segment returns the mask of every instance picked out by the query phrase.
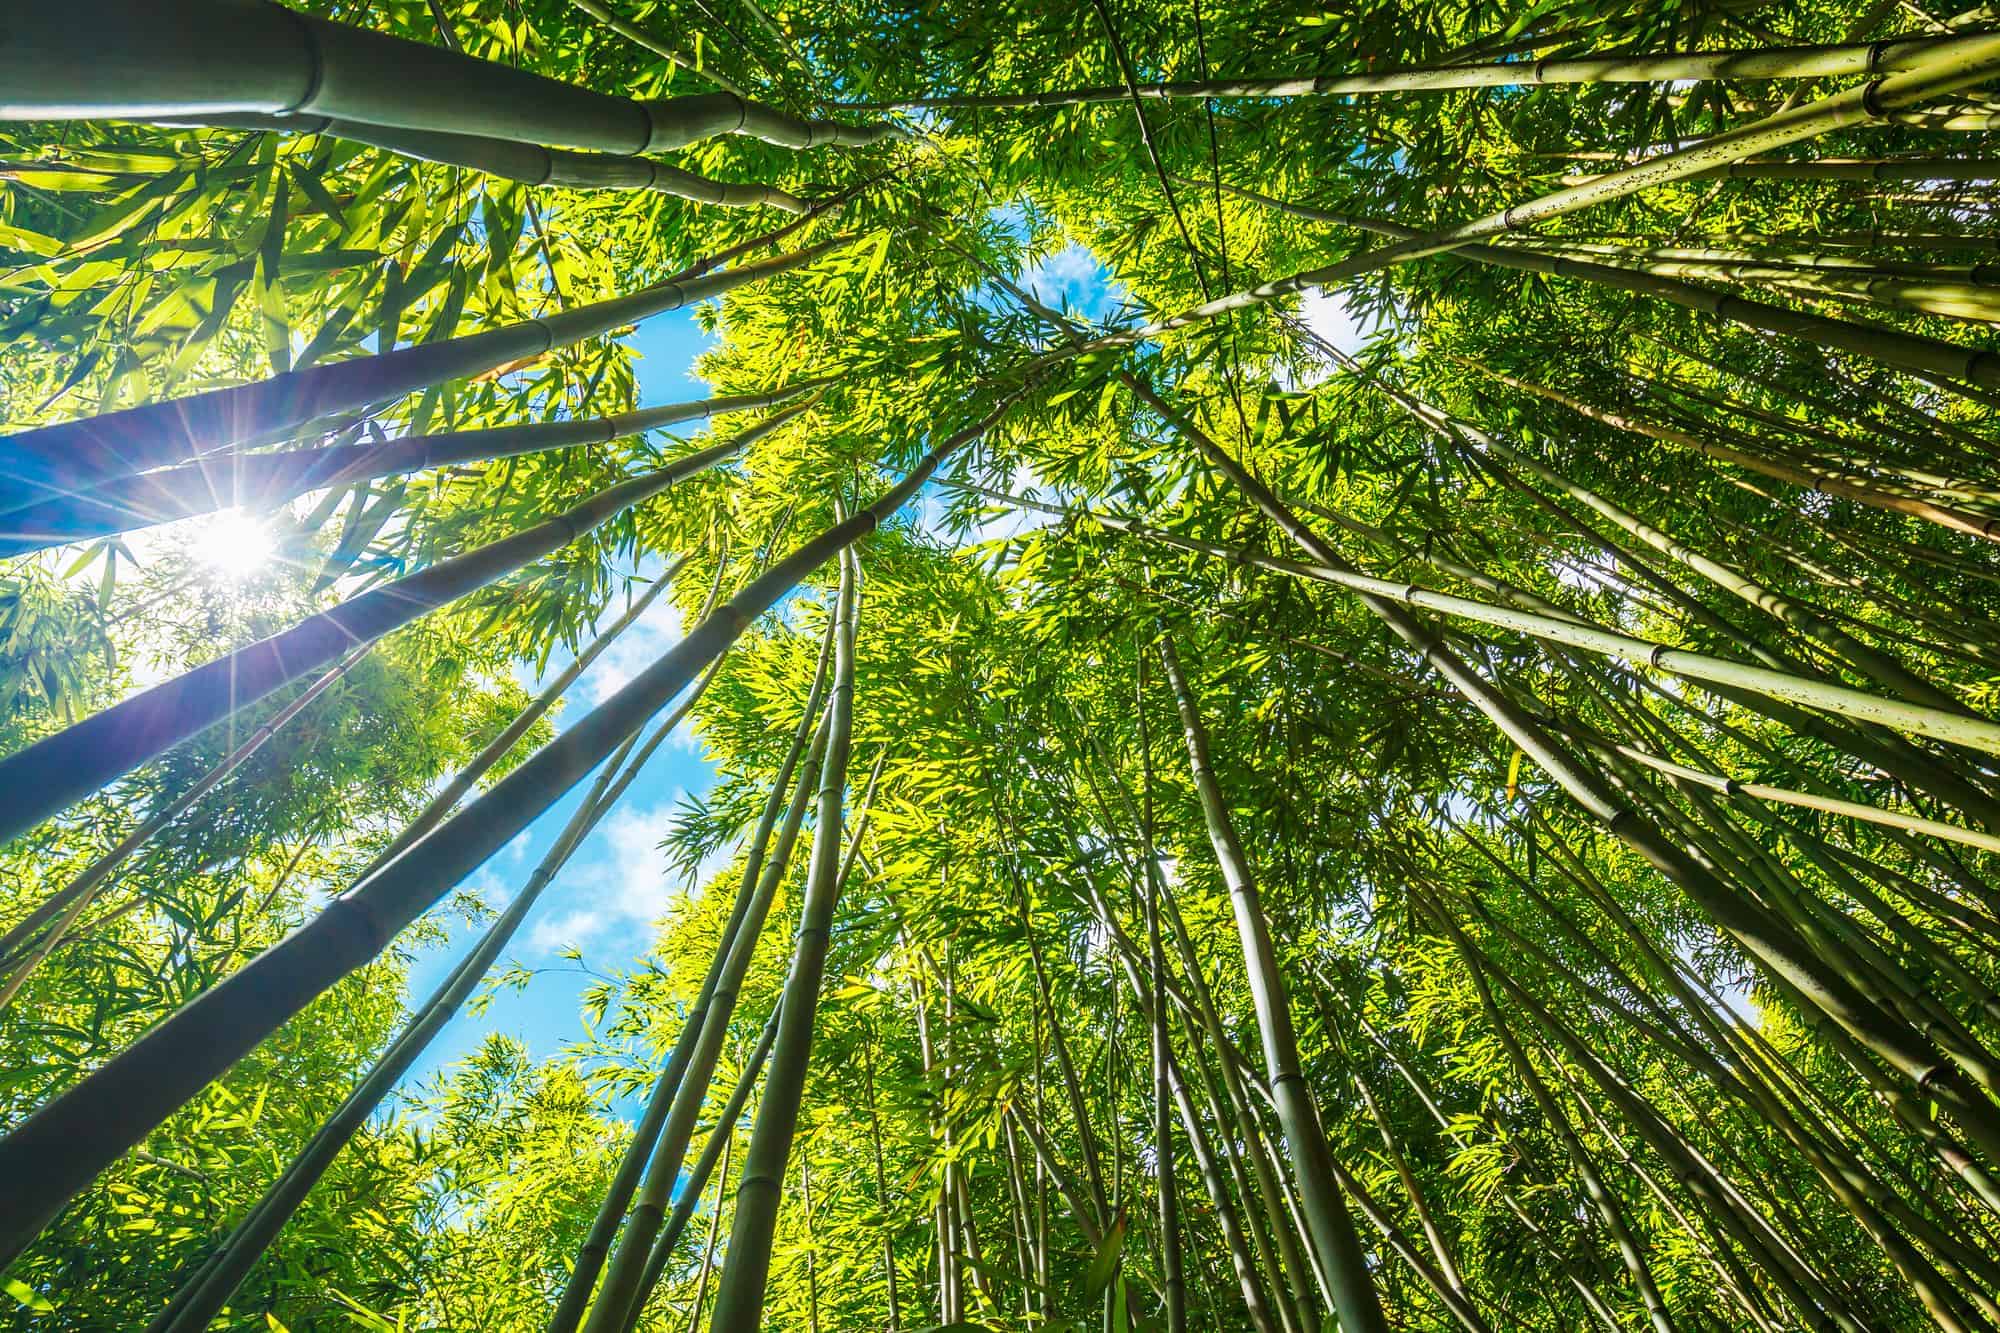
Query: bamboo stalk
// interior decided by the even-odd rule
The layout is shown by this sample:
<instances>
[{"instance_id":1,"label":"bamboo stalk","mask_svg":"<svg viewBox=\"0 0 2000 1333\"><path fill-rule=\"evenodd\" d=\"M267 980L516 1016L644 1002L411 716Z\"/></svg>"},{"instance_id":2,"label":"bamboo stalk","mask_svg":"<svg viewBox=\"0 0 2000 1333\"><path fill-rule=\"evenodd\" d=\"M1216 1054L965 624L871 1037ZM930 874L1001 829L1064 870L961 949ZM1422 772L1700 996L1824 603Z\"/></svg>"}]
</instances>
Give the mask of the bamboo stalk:
<instances>
[{"instance_id":1,"label":"bamboo stalk","mask_svg":"<svg viewBox=\"0 0 2000 1333\"><path fill-rule=\"evenodd\" d=\"M782 410L758 425L647 474L614 485L554 518L350 599L279 634L234 651L99 712L0 761L0 843L17 835L359 642L375 639L564 547L628 509L657 496L677 482L731 458L756 439L792 420L803 408Z\"/></svg>"},{"instance_id":2,"label":"bamboo stalk","mask_svg":"<svg viewBox=\"0 0 2000 1333\"><path fill-rule=\"evenodd\" d=\"M14 1203L0 1222L0 1267L12 1261L60 1208L108 1165L326 988L379 953L395 935L563 795L642 721L658 710L802 578L901 508L952 454L996 424L1017 399L1009 397L972 425L948 436L874 503L819 533L745 587L656 662L432 834L282 941L202 995L20 1123L0 1143L0 1178L9 1179Z\"/></svg>"},{"instance_id":3,"label":"bamboo stalk","mask_svg":"<svg viewBox=\"0 0 2000 1333\"><path fill-rule=\"evenodd\" d=\"M96 898L111 875L154 836L251 757L282 728L340 680L372 650L375 640L359 644L195 781L72 879L65 887L49 897L0 940L0 960L5 960L46 924L48 928L0 982L0 1011L4 1011L37 968L69 935L78 917Z\"/></svg>"},{"instance_id":4,"label":"bamboo stalk","mask_svg":"<svg viewBox=\"0 0 2000 1333\"><path fill-rule=\"evenodd\" d=\"M721 1206L735 1133L748 1098L769 1056L782 1014L782 1003L767 1021L727 1103L723 1107L708 1140L684 1182L675 1207L651 1253L627 1325L628 1332L638 1324L646 1295L653 1289L698 1206L699 1193L712 1174L717 1173L717 1188L704 1262L705 1271L711 1267L720 1224ZM700 1302L690 1323L691 1332L699 1328Z\"/></svg>"},{"instance_id":5,"label":"bamboo stalk","mask_svg":"<svg viewBox=\"0 0 2000 1333\"><path fill-rule=\"evenodd\" d=\"M560 870L627 789L661 743L693 708L714 676L712 669L639 747L636 729L601 768L597 779L514 899L409 1021L351 1093L218 1249L217 1261L196 1273L154 1327L157 1333L199 1333L206 1330L327 1169L471 995Z\"/></svg>"},{"instance_id":6,"label":"bamboo stalk","mask_svg":"<svg viewBox=\"0 0 2000 1333\"><path fill-rule=\"evenodd\" d=\"M1329 1149L1300 1067L1286 990L1259 900L1256 883L1229 814L1229 806L1211 765L1207 735L1197 704L1170 637L1161 636L1158 650L1179 711L1194 781L1212 849L1229 888L1266 1059L1267 1079L1277 1107L1314 1247L1332 1285L1335 1308L1343 1328L1362 1332L1387 1329L1357 1234L1332 1173Z\"/></svg>"},{"instance_id":7,"label":"bamboo stalk","mask_svg":"<svg viewBox=\"0 0 2000 1333\"><path fill-rule=\"evenodd\" d=\"M160 466L181 463L218 449L290 429L330 413L352 410L532 356L804 266L852 240L844 235L768 260L744 264L712 275L669 279L632 294L486 331L289 372L261 381L21 432L0 439L0 464L8 480L0 492L0 514Z\"/></svg>"},{"instance_id":8,"label":"bamboo stalk","mask_svg":"<svg viewBox=\"0 0 2000 1333\"><path fill-rule=\"evenodd\" d=\"M742 988L779 885L787 871L810 803L827 736L819 695L810 717L818 728L796 776L775 843L749 897L740 896L726 945L719 944L698 1023L691 1014L679 1043L689 1054L676 1069L671 1097L657 1104L665 1107L665 1118L644 1144L635 1139L625 1161L643 1164L646 1174L634 1196L622 1170L615 1191L631 1201L623 1211L624 1227L589 1312L588 1333L614 1333L636 1320L647 1293L643 1281L702 1110ZM609 1213L613 1195L607 1195L600 1218ZM573 1299L567 1296L558 1317L565 1317ZM588 1296L587 1280L574 1286ZM837 628L837 617L829 617L829 628ZM659 1091L667 1091L664 1076Z\"/></svg>"},{"instance_id":9,"label":"bamboo stalk","mask_svg":"<svg viewBox=\"0 0 2000 1333\"><path fill-rule=\"evenodd\" d=\"M1591 55L1476 64L1446 64L1370 72L1256 79L1229 79L1108 85L1042 92L953 95L892 101L837 103L846 110L1015 109L1065 106L1139 98L1150 100L1263 99L1562 85L1673 82L1695 80L1788 80L1854 75L1881 75L1919 68L1923 59L1953 37L1926 35L1873 44L1800 45L1699 52Z\"/></svg>"},{"instance_id":10,"label":"bamboo stalk","mask_svg":"<svg viewBox=\"0 0 2000 1333\"><path fill-rule=\"evenodd\" d=\"M705 65L699 64L632 24L620 19L607 7L598 0L570 0L574 6L625 39L660 56L676 67L690 72L739 97L747 97L742 88Z\"/></svg>"},{"instance_id":11,"label":"bamboo stalk","mask_svg":"<svg viewBox=\"0 0 2000 1333\"><path fill-rule=\"evenodd\" d=\"M676 1201L675 1211L652 1244L642 1274L629 1302L626 1333L635 1327L652 1292L671 1257L687 1219L681 1215L683 1204L690 1206L684 1188ZM848 856L840 871L842 884L850 874L871 812L877 784L890 750L886 744L878 754L860 810L854 822ZM821 657L826 661L833 645L832 634L839 624L836 617L828 616L828 637ZM816 720L824 714L816 702L822 696L817 689L807 715ZM766 1049L776 1030L777 1014L775 1010L764 1041ZM630 1196L629 1186L616 1203L621 1212ZM697 1161L695 1177L704 1179L702 1163ZM736 1111L728 1115L732 1122L741 1109L741 1102L736 1102ZM772 883L782 876L782 868L773 873ZM691 1014L688 1025L691 1030L698 1020ZM788 863L790 849L789 844L782 850ZM613 1202L607 1195L607 1206ZM717 989L711 986L711 996Z\"/></svg>"}]
</instances>

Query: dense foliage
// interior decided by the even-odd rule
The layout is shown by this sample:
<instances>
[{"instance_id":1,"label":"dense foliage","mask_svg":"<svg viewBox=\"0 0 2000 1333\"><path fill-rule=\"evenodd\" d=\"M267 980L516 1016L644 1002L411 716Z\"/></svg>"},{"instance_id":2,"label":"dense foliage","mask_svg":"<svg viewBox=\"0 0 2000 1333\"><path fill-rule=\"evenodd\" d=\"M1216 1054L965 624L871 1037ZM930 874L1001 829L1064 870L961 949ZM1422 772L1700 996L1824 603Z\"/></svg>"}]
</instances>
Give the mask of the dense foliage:
<instances>
[{"instance_id":1,"label":"dense foliage","mask_svg":"<svg viewBox=\"0 0 2000 1333\"><path fill-rule=\"evenodd\" d=\"M0 963L0 1322L35 1329L1215 1329L1996 1330L2000 1320L2000 280L1991 193L2000 176L2000 14L1921 0L1133 5L719 0L21 1L0 32ZM659 860L698 881L625 957L598 954L571 1048L544 1060L497 1032L444 1072L414 1077L439 1030L533 972L509 960L521 919L685 717L720 777L682 807ZM688 306L717 339L698 364L713 401L641 411L633 328ZM594 709L572 688L655 596L677 608L687 635ZM574 789L548 859L528 869L492 856ZM413 958L471 941L430 995L406 985ZM270 540L248 570L212 545Z\"/></svg>"}]
</instances>

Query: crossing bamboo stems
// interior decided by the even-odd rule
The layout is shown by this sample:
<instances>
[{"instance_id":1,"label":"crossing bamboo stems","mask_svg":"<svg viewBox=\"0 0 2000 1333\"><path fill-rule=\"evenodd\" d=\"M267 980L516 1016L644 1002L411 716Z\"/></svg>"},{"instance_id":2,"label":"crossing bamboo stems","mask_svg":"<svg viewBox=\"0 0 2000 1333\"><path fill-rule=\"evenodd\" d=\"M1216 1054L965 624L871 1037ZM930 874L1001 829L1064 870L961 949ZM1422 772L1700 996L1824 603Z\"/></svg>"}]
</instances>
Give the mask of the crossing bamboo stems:
<instances>
[{"instance_id":1,"label":"crossing bamboo stems","mask_svg":"<svg viewBox=\"0 0 2000 1333\"><path fill-rule=\"evenodd\" d=\"M0 841L8 840L354 645L380 637L566 546L634 506L654 498L678 482L721 463L800 414L796 407L782 410L759 425L640 476L608 487L568 510L513 535L440 562L416 574L356 596L277 635L236 650L110 707L0 761Z\"/></svg>"},{"instance_id":2,"label":"crossing bamboo stems","mask_svg":"<svg viewBox=\"0 0 2000 1333\"><path fill-rule=\"evenodd\" d=\"M157 467L179 464L213 451L288 431L327 414L354 410L543 353L803 267L851 242L852 237L836 236L771 259L741 264L718 273L683 274L627 295L484 331L288 372L269 379L15 433L0 440L7 487L0 490L0 515Z\"/></svg>"},{"instance_id":3,"label":"crossing bamboo stems","mask_svg":"<svg viewBox=\"0 0 2000 1333\"><path fill-rule=\"evenodd\" d=\"M900 509L949 457L1000 421L1018 394L945 439L872 504L817 534L746 586L646 670L426 838L281 942L202 995L19 1124L0 1143L0 1173L13 1183L15 1205L0 1222L0 1265L13 1260L56 1212L102 1170L316 996L379 953L395 935L575 785L641 723L660 709L800 580Z\"/></svg>"},{"instance_id":4,"label":"crossing bamboo stems","mask_svg":"<svg viewBox=\"0 0 2000 1333\"><path fill-rule=\"evenodd\" d=\"M733 948L746 922L754 916L760 926L759 887L766 875L765 865L795 771L805 758L821 713L826 677L831 661L833 622L830 617L801 714L757 822L747 840L744 867L730 915L718 936L709 967L675 1045L652 1090L576 1258L548 1325L550 1333L571 1333L583 1317L594 1286L687 1073ZM788 837L778 845L776 862L789 859L790 841Z\"/></svg>"},{"instance_id":5,"label":"crossing bamboo stems","mask_svg":"<svg viewBox=\"0 0 2000 1333\"><path fill-rule=\"evenodd\" d=\"M826 381L811 381L768 393L736 395L659 406L601 419L539 423L481 431L405 437L379 444L335 445L262 454L231 453L185 465L114 479L82 493L32 505L0 517L0 559L51 545L86 540L231 507L258 509L271 508L311 491L350 485L361 481L586 444L601 444L687 420L775 406Z\"/></svg>"},{"instance_id":6,"label":"crossing bamboo stems","mask_svg":"<svg viewBox=\"0 0 2000 1333\"><path fill-rule=\"evenodd\" d=\"M78 918L100 894L109 878L140 848L262 748L276 734L364 659L375 644L370 640L359 645L276 713L203 775L147 819L0 938L0 961L31 940L38 929L42 934L0 982L0 1012L5 1010L39 966L67 939Z\"/></svg>"}]
</instances>

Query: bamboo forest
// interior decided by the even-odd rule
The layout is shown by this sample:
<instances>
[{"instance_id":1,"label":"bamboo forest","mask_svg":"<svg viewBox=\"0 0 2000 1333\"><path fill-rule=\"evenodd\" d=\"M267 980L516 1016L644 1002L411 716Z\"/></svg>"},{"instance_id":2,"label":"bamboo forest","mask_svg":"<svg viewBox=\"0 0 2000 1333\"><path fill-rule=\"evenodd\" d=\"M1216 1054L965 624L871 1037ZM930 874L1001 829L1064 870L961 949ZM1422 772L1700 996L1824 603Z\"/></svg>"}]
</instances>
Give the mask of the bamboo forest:
<instances>
[{"instance_id":1,"label":"bamboo forest","mask_svg":"<svg viewBox=\"0 0 2000 1333\"><path fill-rule=\"evenodd\" d=\"M0 35L0 1329L448 1333L1141 1333L2000 1332L2000 4L1928 0L4 0Z\"/></svg>"}]
</instances>

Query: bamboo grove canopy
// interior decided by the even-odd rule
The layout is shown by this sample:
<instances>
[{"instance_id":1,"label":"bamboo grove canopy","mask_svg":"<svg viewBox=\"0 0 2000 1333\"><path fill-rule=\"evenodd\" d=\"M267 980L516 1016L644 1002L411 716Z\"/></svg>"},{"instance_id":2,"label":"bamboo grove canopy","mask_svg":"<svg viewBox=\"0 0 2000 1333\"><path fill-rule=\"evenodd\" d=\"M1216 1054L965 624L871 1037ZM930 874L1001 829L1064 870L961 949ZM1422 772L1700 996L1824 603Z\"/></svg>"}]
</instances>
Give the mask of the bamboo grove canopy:
<instances>
[{"instance_id":1,"label":"bamboo grove canopy","mask_svg":"<svg viewBox=\"0 0 2000 1333\"><path fill-rule=\"evenodd\" d=\"M1546 0L1533 4L759 0L14 0L0 32L0 1286L6 1326L39 1329L945 1330L2000 1331L2000 9L1952 0ZM529 913L611 892L578 849L637 827L648 876L686 886L561 954L583 1008L553 1053L481 1027L495 999L566 1006L524 961ZM686 311L710 337L696 394L642 403L634 330ZM634 786L689 729L717 779L657 826L633 818Z\"/></svg>"}]
</instances>

